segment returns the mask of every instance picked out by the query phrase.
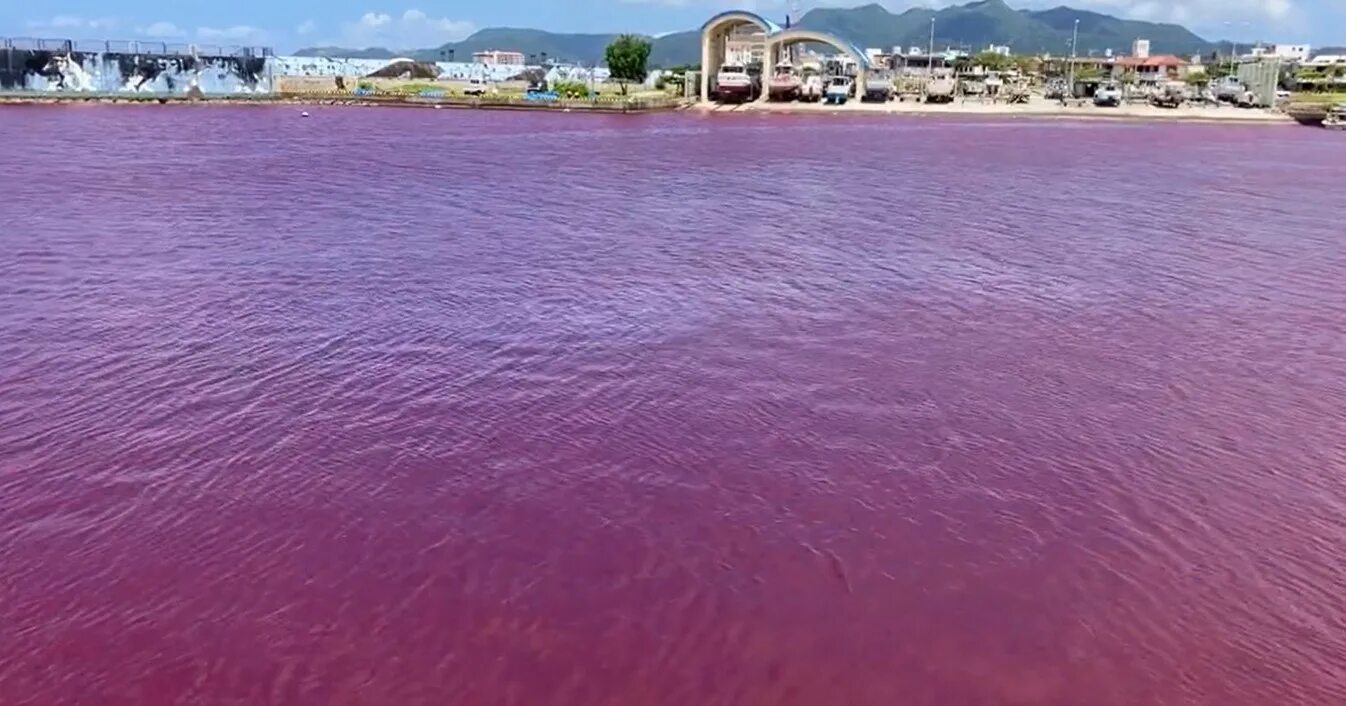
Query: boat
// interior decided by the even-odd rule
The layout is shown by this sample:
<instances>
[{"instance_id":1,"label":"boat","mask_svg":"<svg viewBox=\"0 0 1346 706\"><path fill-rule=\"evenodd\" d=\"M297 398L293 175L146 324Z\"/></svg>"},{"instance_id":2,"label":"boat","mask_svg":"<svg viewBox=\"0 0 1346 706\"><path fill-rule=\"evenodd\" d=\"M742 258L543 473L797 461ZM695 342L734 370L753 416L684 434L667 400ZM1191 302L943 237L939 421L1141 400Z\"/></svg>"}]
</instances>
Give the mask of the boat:
<instances>
[{"instance_id":1,"label":"boat","mask_svg":"<svg viewBox=\"0 0 1346 706\"><path fill-rule=\"evenodd\" d=\"M1325 128L1342 131L1346 131L1346 103L1339 103L1327 110L1322 125Z\"/></svg>"},{"instance_id":2,"label":"boat","mask_svg":"<svg viewBox=\"0 0 1346 706\"><path fill-rule=\"evenodd\" d=\"M727 64L722 66L716 77L716 94L718 99L722 101L735 101L746 102L755 100L759 96L760 84L756 77L752 76L742 64Z\"/></svg>"},{"instance_id":3,"label":"boat","mask_svg":"<svg viewBox=\"0 0 1346 706\"><path fill-rule=\"evenodd\" d=\"M860 98L864 101L885 103L891 100L894 90L892 78L884 72L878 72L866 77L864 95Z\"/></svg>"},{"instance_id":4,"label":"boat","mask_svg":"<svg viewBox=\"0 0 1346 706\"><path fill-rule=\"evenodd\" d=\"M1026 104L1030 102L1031 92L1029 83L1027 79L1021 77L1011 79L1007 82L1002 90L1002 94L1007 104Z\"/></svg>"},{"instance_id":5,"label":"boat","mask_svg":"<svg viewBox=\"0 0 1346 706\"><path fill-rule=\"evenodd\" d=\"M950 103L954 100L957 84L950 69L937 69L931 75L925 86L925 103Z\"/></svg>"},{"instance_id":6,"label":"boat","mask_svg":"<svg viewBox=\"0 0 1346 706\"><path fill-rule=\"evenodd\" d=\"M1331 108L1330 104L1297 102L1289 105L1286 109L1286 113L1299 124L1307 126L1318 127L1323 125Z\"/></svg>"},{"instance_id":7,"label":"boat","mask_svg":"<svg viewBox=\"0 0 1346 706\"><path fill-rule=\"evenodd\" d=\"M803 81L799 72L789 61L778 63L768 84L768 91L770 100L791 101L799 98Z\"/></svg>"},{"instance_id":8,"label":"boat","mask_svg":"<svg viewBox=\"0 0 1346 706\"><path fill-rule=\"evenodd\" d=\"M825 85L816 66L805 66L801 73L801 82L798 97L801 102L818 102L823 99L825 92Z\"/></svg>"},{"instance_id":9,"label":"boat","mask_svg":"<svg viewBox=\"0 0 1346 706\"><path fill-rule=\"evenodd\" d=\"M1181 82L1171 81L1158 86L1155 91L1149 97L1150 103L1156 107L1175 109L1181 106L1187 99L1187 86Z\"/></svg>"},{"instance_id":10,"label":"boat","mask_svg":"<svg viewBox=\"0 0 1346 706\"><path fill-rule=\"evenodd\" d=\"M1241 80L1233 76L1226 76L1211 86L1212 91L1216 100L1224 102L1235 103L1241 99L1248 90Z\"/></svg>"},{"instance_id":11,"label":"boat","mask_svg":"<svg viewBox=\"0 0 1346 706\"><path fill-rule=\"evenodd\" d=\"M845 104L851 96L854 86L853 80L849 77L845 76L835 76L830 80L826 90L825 97L827 103L839 105Z\"/></svg>"}]
</instances>

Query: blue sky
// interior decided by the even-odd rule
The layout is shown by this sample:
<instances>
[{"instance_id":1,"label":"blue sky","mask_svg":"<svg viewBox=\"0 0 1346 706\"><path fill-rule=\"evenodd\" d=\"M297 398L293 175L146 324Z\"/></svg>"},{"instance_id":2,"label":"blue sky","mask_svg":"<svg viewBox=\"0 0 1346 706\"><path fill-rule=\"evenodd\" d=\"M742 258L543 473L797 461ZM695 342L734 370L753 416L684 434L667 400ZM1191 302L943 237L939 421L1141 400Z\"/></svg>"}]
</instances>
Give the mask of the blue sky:
<instances>
[{"instance_id":1,"label":"blue sky","mask_svg":"<svg viewBox=\"0 0 1346 706\"><path fill-rule=\"evenodd\" d=\"M84 39L158 39L223 44L261 44L284 50L315 44L422 48L461 38L482 27L508 25L563 31L634 31L652 34L693 28L714 11L733 8L754 8L766 14L783 17L794 0L421 0L45 0L38 2L0 0L0 36L35 36ZM1346 45L1346 0L1008 0L1015 7L1048 7L1062 4L1136 18L1180 22L1208 38L1231 37L1235 39ZM949 5L951 0L887 0L881 4L897 10L919 4ZM800 7L861 4L865 0L797 0Z\"/></svg>"}]
</instances>

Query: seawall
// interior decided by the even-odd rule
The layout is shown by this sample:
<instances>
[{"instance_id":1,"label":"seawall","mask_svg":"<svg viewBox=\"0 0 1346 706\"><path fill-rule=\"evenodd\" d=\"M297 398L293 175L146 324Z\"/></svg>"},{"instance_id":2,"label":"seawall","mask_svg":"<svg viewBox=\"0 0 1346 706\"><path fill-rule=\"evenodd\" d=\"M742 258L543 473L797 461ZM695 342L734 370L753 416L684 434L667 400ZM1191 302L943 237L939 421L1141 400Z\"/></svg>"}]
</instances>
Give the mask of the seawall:
<instances>
[{"instance_id":1,"label":"seawall","mask_svg":"<svg viewBox=\"0 0 1346 706\"><path fill-rule=\"evenodd\" d=\"M279 79L360 79L388 65L387 60L277 56L268 49L255 47L217 46L131 41L87 41L56 39L0 38L0 94L146 94L171 97L193 94L212 95L268 94L284 91ZM457 62L436 62L442 81L478 80L501 85L518 77L528 67ZM607 69L555 65L546 72L547 81L604 81L608 75Z\"/></svg>"},{"instance_id":2,"label":"seawall","mask_svg":"<svg viewBox=\"0 0 1346 706\"><path fill-rule=\"evenodd\" d=\"M194 85L204 94L268 93L272 91L271 57L265 51L248 48L214 47L132 42L81 42L42 40L5 40L0 50L0 92L142 93L161 95L187 95Z\"/></svg>"}]
</instances>

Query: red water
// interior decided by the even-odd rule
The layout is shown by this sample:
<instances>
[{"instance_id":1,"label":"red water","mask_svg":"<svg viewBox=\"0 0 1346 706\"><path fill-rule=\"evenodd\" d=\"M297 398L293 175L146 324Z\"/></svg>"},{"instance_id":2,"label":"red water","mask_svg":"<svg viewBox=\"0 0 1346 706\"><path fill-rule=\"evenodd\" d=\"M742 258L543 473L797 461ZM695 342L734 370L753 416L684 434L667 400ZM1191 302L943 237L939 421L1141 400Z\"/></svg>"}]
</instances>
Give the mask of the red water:
<instances>
[{"instance_id":1,"label":"red water","mask_svg":"<svg viewBox=\"0 0 1346 706\"><path fill-rule=\"evenodd\" d=\"M695 705L1330 705L1346 701L1346 139L1304 128L731 116L608 117L407 110L185 109L113 108L0 110L0 538L0 705L24 704Z\"/></svg>"}]
</instances>

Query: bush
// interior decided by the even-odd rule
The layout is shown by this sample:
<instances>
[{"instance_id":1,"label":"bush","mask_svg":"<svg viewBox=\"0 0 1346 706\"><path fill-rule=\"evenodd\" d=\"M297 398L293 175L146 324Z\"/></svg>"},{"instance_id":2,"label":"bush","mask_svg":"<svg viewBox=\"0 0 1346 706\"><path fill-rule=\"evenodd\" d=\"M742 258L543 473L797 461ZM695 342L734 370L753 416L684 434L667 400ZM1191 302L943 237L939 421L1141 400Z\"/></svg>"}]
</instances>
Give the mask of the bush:
<instances>
[{"instance_id":1,"label":"bush","mask_svg":"<svg viewBox=\"0 0 1346 706\"><path fill-rule=\"evenodd\" d=\"M552 86L553 91L560 97L566 99L576 99L589 97L589 87L585 82L571 81L557 81Z\"/></svg>"}]
</instances>

